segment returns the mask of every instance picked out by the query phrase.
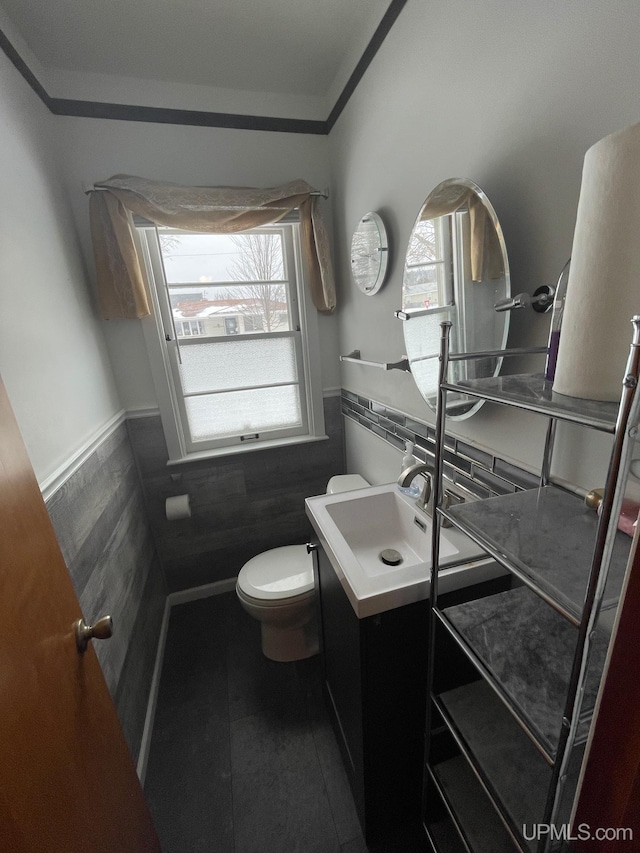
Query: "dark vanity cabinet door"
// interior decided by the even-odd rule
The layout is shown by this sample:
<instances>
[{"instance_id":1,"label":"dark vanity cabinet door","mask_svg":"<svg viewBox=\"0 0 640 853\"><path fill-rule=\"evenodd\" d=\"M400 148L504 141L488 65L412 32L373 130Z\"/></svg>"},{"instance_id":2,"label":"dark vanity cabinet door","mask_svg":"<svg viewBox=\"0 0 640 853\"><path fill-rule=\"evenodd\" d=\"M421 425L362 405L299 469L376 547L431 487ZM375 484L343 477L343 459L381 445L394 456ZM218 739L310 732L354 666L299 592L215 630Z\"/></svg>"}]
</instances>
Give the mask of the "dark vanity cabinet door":
<instances>
[{"instance_id":1,"label":"dark vanity cabinet door","mask_svg":"<svg viewBox=\"0 0 640 853\"><path fill-rule=\"evenodd\" d=\"M335 572L322 548L317 548L316 577L325 695L365 837L369 844L401 833L410 835L404 848L409 853L421 849L419 832L424 749L428 624L428 602L420 602L358 620Z\"/></svg>"},{"instance_id":2,"label":"dark vanity cabinet door","mask_svg":"<svg viewBox=\"0 0 640 853\"><path fill-rule=\"evenodd\" d=\"M363 743L362 684L361 680L362 660L360 626L349 601L323 549L319 547L318 552L319 617L323 680L323 685L330 712L337 727L336 731L352 786L359 815L362 821L363 795L361 783L354 786L354 781L363 779Z\"/></svg>"}]
</instances>

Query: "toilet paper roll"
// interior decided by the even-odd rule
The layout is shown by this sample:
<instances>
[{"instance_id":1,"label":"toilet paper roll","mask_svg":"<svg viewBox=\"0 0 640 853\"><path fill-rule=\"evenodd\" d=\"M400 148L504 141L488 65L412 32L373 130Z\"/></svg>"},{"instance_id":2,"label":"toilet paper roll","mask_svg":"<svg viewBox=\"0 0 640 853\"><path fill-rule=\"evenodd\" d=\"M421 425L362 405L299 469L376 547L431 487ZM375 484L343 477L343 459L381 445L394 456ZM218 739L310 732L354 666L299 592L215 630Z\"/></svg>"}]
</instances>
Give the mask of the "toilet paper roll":
<instances>
[{"instance_id":1,"label":"toilet paper roll","mask_svg":"<svg viewBox=\"0 0 640 853\"><path fill-rule=\"evenodd\" d=\"M588 150L585 156L567 290L553 391L570 396L605 401L618 401L622 390L622 381L632 336L631 317L640 313L640 123L603 138Z\"/></svg>"},{"instance_id":2,"label":"toilet paper roll","mask_svg":"<svg viewBox=\"0 0 640 853\"><path fill-rule=\"evenodd\" d=\"M167 520L172 521L191 517L190 498L187 493L182 495L170 497L166 499L165 508Z\"/></svg>"}]
</instances>

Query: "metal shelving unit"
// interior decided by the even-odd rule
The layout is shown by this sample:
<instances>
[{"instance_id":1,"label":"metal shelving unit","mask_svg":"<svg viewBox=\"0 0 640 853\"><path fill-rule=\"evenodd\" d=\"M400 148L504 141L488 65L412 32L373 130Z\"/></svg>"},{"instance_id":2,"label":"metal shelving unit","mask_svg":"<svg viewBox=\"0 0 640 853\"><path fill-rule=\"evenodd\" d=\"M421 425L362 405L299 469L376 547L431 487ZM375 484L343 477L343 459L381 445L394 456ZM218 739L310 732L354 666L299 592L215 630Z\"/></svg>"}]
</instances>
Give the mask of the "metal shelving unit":
<instances>
[{"instance_id":1,"label":"metal shelving unit","mask_svg":"<svg viewBox=\"0 0 640 853\"><path fill-rule=\"evenodd\" d=\"M464 849L483 853L462 830L466 817L456 813L455 776L463 768L481 785L487 806L499 819L513 846L522 853L549 853L555 846L550 834L535 842L523 835L523 824L559 825L569 820L565 793L575 787L608 646L608 636L599 626L600 613L618 604L631 541L616 529L639 418L640 394L636 393L640 364L640 317L634 317L632 342L619 404L574 399L555 394L542 375L521 375L454 382L447 381L450 362L484 358L486 353L450 354L449 347L450 322L441 323L435 466L433 481L434 510L432 548L429 688L431 721L436 713L457 751L455 759L437 760L431 735L427 752L427 777L445 802ZM447 394L463 394L546 416L549 420L539 488L443 509L443 460ZM451 606L440 606L438 596L439 533L444 520L469 536L517 579L515 588L488 597ZM613 446L600 516L585 508L580 498L552 482L551 472L556 423L562 420L613 435ZM438 694L434 678L438 631L444 631L473 667L478 680ZM510 785L504 783L514 766L520 769ZM491 727L493 747L486 748L486 730ZM501 356L521 355L523 350L505 351Z\"/></svg>"}]
</instances>

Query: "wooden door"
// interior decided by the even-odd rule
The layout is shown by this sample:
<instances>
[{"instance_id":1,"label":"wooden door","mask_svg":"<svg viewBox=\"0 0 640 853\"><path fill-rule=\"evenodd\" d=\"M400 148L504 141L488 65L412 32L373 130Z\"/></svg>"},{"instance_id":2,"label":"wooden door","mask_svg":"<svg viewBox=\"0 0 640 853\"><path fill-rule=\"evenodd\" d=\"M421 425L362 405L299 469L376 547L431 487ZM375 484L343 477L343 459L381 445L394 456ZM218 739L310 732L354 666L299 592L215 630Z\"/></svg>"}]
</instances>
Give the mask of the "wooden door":
<instances>
[{"instance_id":1,"label":"wooden door","mask_svg":"<svg viewBox=\"0 0 640 853\"><path fill-rule=\"evenodd\" d=\"M77 651L73 625L82 614L3 385L0 379L0 850L18 853L160 853L160 846L92 644L83 655Z\"/></svg>"}]
</instances>

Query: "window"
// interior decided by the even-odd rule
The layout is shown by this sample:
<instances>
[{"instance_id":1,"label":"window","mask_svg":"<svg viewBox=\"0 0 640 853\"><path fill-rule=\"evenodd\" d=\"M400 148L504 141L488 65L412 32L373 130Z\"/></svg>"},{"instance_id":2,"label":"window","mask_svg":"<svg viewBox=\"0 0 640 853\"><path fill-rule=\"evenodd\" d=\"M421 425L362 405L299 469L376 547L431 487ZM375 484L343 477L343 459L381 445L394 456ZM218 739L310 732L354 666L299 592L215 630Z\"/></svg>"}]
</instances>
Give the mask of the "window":
<instances>
[{"instance_id":1,"label":"window","mask_svg":"<svg viewBox=\"0 0 640 853\"><path fill-rule=\"evenodd\" d=\"M321 394L318 387L316 317L303 292L297 223L277 224L234 235L197 233L144 226L137 230L150 281L155 317L144 327L171 460L176 461L192 456L321 437L324 431Z\"/></svg>"},{"instance_id":2,"label":"window","mask_svg":"<svg viewBox=\"0 0 640 853\"><path fill-rule=\"evenodd\" d=\"M453 293L452 270L450 261L452 236L448 217L443 216L433 219L428 219L417 222L412 233L406 259L403 283L403 310L410 312L413 310L422 312L426 309L435 309L454 304Z\"/></svg>"},{"instance_id":3,"label":"window","mask_svg":"<svg viewBox=\"0 0 640 853\"><path fill-rule=\"evenodd\" d=\"M205 334L204 329L204 324L199 321L181 321L179 320L175 322L176 333L179 339L181 337L202 335Z\"/></svg>"},{"instance_id":4,"label":"window","mask_svg":"<svg viewBox=\"0 0 640 853\"><path fill-rule=\"evenodd\" d=\"M472 309L470 305L479 289L471 282L470 253L463 248L470 245L470 221L468 208L454 213L417 221L410 239L405 265L403 283L403 310L420 316L423 321L418 324L409 324L404 328L405 340L412 342L411 350L424 353L424 358L412 364L412 372L424 394L437 394L439 361L435 358L439 351L441 333L440 324L445 318L453 323L450 340L452 352L471 351L475 348L470 345L469 334L473 332ZM468 377L468 362L459 361L452 364L450 375L461 382ZM492 306L488 306L488 316L492 316ZM459 397L466 404L469 398ZM452 394L449 400L459 399Z\"/></svg>"}]
</instances>

